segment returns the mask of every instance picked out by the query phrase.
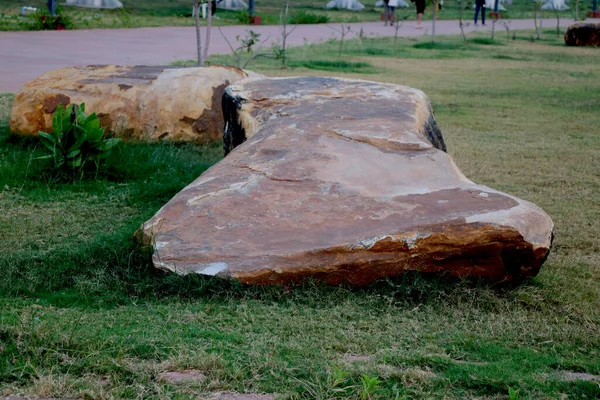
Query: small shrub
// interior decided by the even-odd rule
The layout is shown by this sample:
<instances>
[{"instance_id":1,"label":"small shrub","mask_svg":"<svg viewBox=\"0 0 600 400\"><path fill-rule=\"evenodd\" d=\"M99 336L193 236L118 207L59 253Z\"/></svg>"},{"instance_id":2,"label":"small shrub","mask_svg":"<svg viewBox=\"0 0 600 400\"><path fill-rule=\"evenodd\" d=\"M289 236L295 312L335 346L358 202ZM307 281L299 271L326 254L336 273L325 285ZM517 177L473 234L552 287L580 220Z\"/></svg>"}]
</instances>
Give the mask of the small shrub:
<instances>
[{"instance_id":1,"label":"small shrub","mask_svg":"<svg viewBox=\"0 0 600 400\"><path fill-rule=\"evenodd\" d=\"M63 105L59 105L53 116L52 124L53 128L53 133L39 132L38 137L50 154L39 158L51 160L51 169L62 177L77 178L82 178L88 166L93 165L97 174L100 167L101 162L109 156L111 149L121 140L117 138L104 139L104 128L100 128L100 122L95 112L88 116L85 113L85 103L78 106L71 104L65 109Z\"/></svg>"},{"instance_id":2,"label":"small shrub","mask_svg":"<svg viewBox=\"0 0 600 400\"><path fill-rule=\"evenodd\" d=\"M298 11L291 16L289 23L292 24L315 24L328 23L330 19L327 15L318 14L302 10Z\"/></svg>"},{"instance_id":3,"label":"small shrub","mask_svg":"<svg viewBox=\"0 0 600 400\"><path fill-rule=\"evenodd\" d=\"M365 374L361 374L361 387L359 391L359 396L361 400L368 400L372 398L376 389L377 389L382 382L376 377L371 377Z\"/></svg>"},{"instance_id":4,"label":"small shrub","mask_svg":"<svg viewBox=\"0 0 600 400\"><path fill-rule=\"evenodd\" d=\"M58 10L56 15L52 15L46 11L40 11L34 14L35 21L31 27L32 30L55 30L72 29L74 25L70 17L66 14L62 13Z\"/></svg>"},{"instance_id":5,"label":"small shrub","mask_svg":"<svg viewBox=\"0 0 600 400\"><path fill-rule=\"evenodd\" d=\"M242 24L250 24L250 15L247 10L243 10L238 12L235 14L235 20Z\"/></svg>"}]
</instances>

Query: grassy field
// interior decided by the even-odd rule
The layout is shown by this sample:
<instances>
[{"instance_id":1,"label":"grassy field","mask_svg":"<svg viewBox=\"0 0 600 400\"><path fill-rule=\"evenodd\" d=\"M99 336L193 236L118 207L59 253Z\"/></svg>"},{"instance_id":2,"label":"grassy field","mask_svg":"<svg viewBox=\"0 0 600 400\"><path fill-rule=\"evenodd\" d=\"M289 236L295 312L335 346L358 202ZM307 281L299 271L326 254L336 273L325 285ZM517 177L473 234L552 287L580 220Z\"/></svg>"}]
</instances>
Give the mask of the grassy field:
<instances>
[{"instance_id":1,"label":"grassy field","mask_svg":"<svg viewBox=\"0 0 600 400\"><path fill-rule=\"evenodd\" d=\"M68 16L74 29L107 28L126 28L150 26L190 26L194 24L191 13L192 0L125 0L123 10L95 10L71 7L64 7L62 13ZM307 18L306 14L326 17L331 22L362 22L379 20L383 8L376 8L374 0L364 1L365 9L359 13L345 10L325 10L326 0L319 1L309 0L295 0L290 3L290 17L297 17L293 21L311 22L311 18ZM29 30L34 24L34 17L18 17L20 6L33 6L44 10L47 4L46 0L0 0L0 30ZM279 24L283 0L257 0L256 5L256 14L262 16L262 24ZM504 19L533 18L533 2L529 0L514 0L503 15ZM460 5L465 9L465 13L471 15L474 2L469 0L459 3L455 0L447 0L438 16L442 19L457 19ZM244 20L240 12L218 10L215 21L215 25L241 24ZM414 5L409 2L410 8L398 10L399 14L410 19L415 19ZM591 9L591 0L584 0L580 4L581 16ZM573 18L575 14L573 9L560 12L561 18ZM553 11L544 11L544 17L554 18ZM431 19L431 7L425 12L425 19Z\"/></svg>"},{"instance_id":2,"label":"grassy field","mask_svg":"<svg viewBox=\"0 0 600 400\"><path fill-rule=\"evenodd\" d=\"M48 397L97 399L114 398L207 398L211 393L227 391L276 394L279 398L303 399L509 399L546 399L600 398L599 382L590 380L600 375L600 136L598 49L567 48L548 31L543 41L529 42L530 33L518 33L516 41L491 42L474 37L465 45L456 37L442 38L434 48L416 39L374 39L348 42L341 59L335 58L339 43L303 46L290 51L290 68L281 70L276 60L259 60L252 68L272 76L316 74L336 75L410 85L424 90L430 97L451 154L463 172L473 180L533 201L547 211L557 224L553 251L538 277L517 288L496 288L470 282L453 283L409 276L359 289L323 287L309 283L293 287L253 288L198 277L180 278L153 271L147 256L131 239L133 232L165 202L221 156L220 147L121 144L100 179L69 184L54 182L43 175L38 141L10 137L7 126L12 94L0 95L0 357L0 395L16 394ZM161 372L195 370L205 375L205 379L171 385L160 380ZM213 62L229 61L224 57L214 57Z\"/></svg>"}]
</instances>

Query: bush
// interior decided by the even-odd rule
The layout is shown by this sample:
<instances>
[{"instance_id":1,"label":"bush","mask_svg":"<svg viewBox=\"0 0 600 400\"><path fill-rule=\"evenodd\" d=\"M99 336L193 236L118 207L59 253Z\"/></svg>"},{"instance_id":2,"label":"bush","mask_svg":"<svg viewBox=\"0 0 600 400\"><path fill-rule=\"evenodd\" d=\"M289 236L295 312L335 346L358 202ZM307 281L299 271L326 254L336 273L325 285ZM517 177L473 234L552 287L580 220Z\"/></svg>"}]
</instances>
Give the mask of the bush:
<instances>
[{"instance_id":1,"label":"bush","mask_svg":"<svg viewBox=\"0 0 600 400\"><path fill-rule=\"evenodd\" d=\"M101 161L109 156L111 149L121 140L116 138L104 139L104 128L100 127L99 120L95 112L88 116L85 113L85 104L83 103L79 106L71 104L65 109L61 103L54 113L52 123L53 133L39 132L38 137L50 154L39 158L51 160L51 169L61 177L76 178L82 178L88 166L94 165L96 174L99 170Z\"/></svg>"},{"instance_id":2,"label":"bush","mask_svg":"<svg viewBox=\"0 0 600 400\"><path fill-rule=\"evenodd\" d=\"M31 27L32 30L58 30L71 29L73 28L73 24L69 16L65 14L61 14L59 9L56 15L52 15L46 11L41 11L34 14L35 21Z\"/></svg>"},{"instance_id":3,"label":"bush","mask_svg":"<svg viewBox=\"0 0 600 400\"><path fill-rule=\"evenodd\" d=\"M321 15L310 12L304 11L298 11L290 17L290 24L313 24L328 23L330 18L326 15Z\"/></svg>"},{"instance_id":4,"label":"bush","mask_svg":"<svg viewBox=\"0 0 600 400\"><path fill-rule=\"evenodd\" d=\"M242 24L250 24L250 15L247 10L243 10L236 13L235 16L236 21L237 21Z\"/></svg>"}]
</instances>

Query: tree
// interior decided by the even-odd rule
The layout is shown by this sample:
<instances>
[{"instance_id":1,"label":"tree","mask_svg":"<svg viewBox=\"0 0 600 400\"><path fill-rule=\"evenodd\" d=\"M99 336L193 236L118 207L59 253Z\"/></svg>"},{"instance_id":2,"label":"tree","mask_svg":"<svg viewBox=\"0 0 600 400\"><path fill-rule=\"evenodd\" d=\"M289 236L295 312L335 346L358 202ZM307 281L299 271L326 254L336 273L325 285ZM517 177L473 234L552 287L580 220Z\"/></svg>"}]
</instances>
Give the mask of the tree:
<instances>
[{"instance_id":1,"label":"tree","mask_svg":"<svg viewBox=\"0 0 600 400\"><path fill-rule=\"evenodd\" d=\"M200 9L200 0L194 0L194 10L195 24L196 32L197 54L197 62L198 66L203 66L202 53L201 37L200 20L200 15L199 17Z\"/></svg>"},{"instance_id":2,"label":"tree","mask_svg":"<svg viewBox=\"0 0 600 400\"><path fill-rule=\"evenodd\" d=\"M346 25L342 24L340 29L338 29L334 27L329 27L340 34L340 36L339 57L341 57L342 56L344 40L347 35L351 32L352 32L351 27L350 25Z\"/></svg>"},{"instance_id":3,"label":"tree","mask_svg":"<svg viewBox=\"0 0 600 400\"><path fill-rule=\"evenodd\" d=\"M466 6L463 6L462 2L461 0L457 0L458 8L459 27L461 32L461 36L465 44L467 41L466 35L464 29L464 28L469 26L469 23L467 23L463 20L463 16L465 7L467 8L471 8L472 4L470 1L467 1Z\"/></svg>"},{"instance_id":4,"label":"tree","mask_svg":"<svg viewBox=\"0 0 600 400\"><path fill-rule=\"evenodd\" d=\"M285 5L285 9L281 11L280 20L283 27L282 30L282 43L281 47L278 51L274 51L278 57L282 62L282 68L286 68L287 55L286 50L287 39L289 35L291 35L298 25L295 25L292 29L288 31L287 27L289 19L289 0L287 0Z\"/></svg>"},{"instance_id":5,"label":"tree","mask_svg":"<svg viewBox=\"0 0 600 400\"><path fill-rule=\"evenodd\" d=\"M435 41L435 30L436 20L438 8L438 0L432 0L433 9L432 22L432 43L436 42Z\"/></svg>"},{"instance_id":6,"label":"tree","mask_svg":"<svg viewBox=\"0 0 600 400\"><path fill-rule=\"evenodd\" d=\"M208 50L210 42L212 22L212 2L209 0L194 0L194 6L193 8L195 20L196 33L197 51L197 62L198 66L203 66L205 62L208 55ZM204 3L208 5L208 10L206 31L204 49L202 46L201 34L200 19L200 6Z\"/></svg>"},{"instance_id":7,"label":"tree","mask_svg":"<svg viewBox=\"0 0 600 400\"><path fill-rule=\"evenodd\" d=\"M234 48L223 32L220 27L217 28L228 45L232 53L236 58L236 67L244 69L252 61L259 57L272 58L278 58L273 53L267 52L262 52L254 53L254 46L258 44L261 40L260 37L262 35L251 30L247 32L246 37L242 38L238 35L235 40L240 44L237 48ZM244 53L252 55L242 64L242 56ZM264 40L265 42L270 38L268 37Z\"/></svg>"},{"instance_id":8,"label":"tree","mask_svg":"<svg viewBox=\"0 0 600 400\"><path fill-rule=\"evenodd\" d=\"M541 23L541 17L538 21L538 12L541 10L542 0L534 0L534 24L536 31L536 36L537 40L541 39L541 32L542 28Z\"/></svg>"}]
</instances>

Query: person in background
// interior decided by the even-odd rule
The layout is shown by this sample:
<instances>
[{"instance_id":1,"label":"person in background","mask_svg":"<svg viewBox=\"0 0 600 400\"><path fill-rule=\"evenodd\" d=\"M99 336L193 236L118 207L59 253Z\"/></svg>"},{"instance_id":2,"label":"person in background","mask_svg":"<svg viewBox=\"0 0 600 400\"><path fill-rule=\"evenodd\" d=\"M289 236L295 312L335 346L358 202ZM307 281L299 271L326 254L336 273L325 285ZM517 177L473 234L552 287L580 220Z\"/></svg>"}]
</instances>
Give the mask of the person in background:
<instances>
[{"instance_id":1,"label":"person in background","mask_svg":"<svg viewBox=\"0 0 600 400\"><path fill-rule=\"evenodd\" d=\"M485 4L485 0L476 0L475 5L476 5L474 19L474 24L477 25L478 17L479 12L481 11L481 17L482 25L485 25L485 15L486 11Z\"/></svg>"},{"instance_id":2,"label":"person in background","mask_svg":"<svg viewBox=\"0 0 600 400\"><path fill-rule=\"evenodd\" d=\"M416 28L419 29L422 27L421 25L426 5L426 0L410 0L414 2L415 2L417 15L417 19Z\"/></svg>"},{"instance_id":3,"label":"person in background","mask_svg":"<svg viewBox=\"0 0 600 400\"><path fill-rule=\"evenodd\" d=\"M387 26L389 21L390 26L394 26L394 23L396 19L395 10L398 5L398 0L384 0L385 5L384 16L384 26Z\"/></svg>"},{"instance_id":4,"label":"person in background","mask_svg":"<svg viewBox=\"0 0 600 400\"><path fill-rule=\"evenodd\" d=\"M48 0L48 9L49 13L53 16L56 15L57 1L58 0Z\"/></svg>"}]
</instances>

